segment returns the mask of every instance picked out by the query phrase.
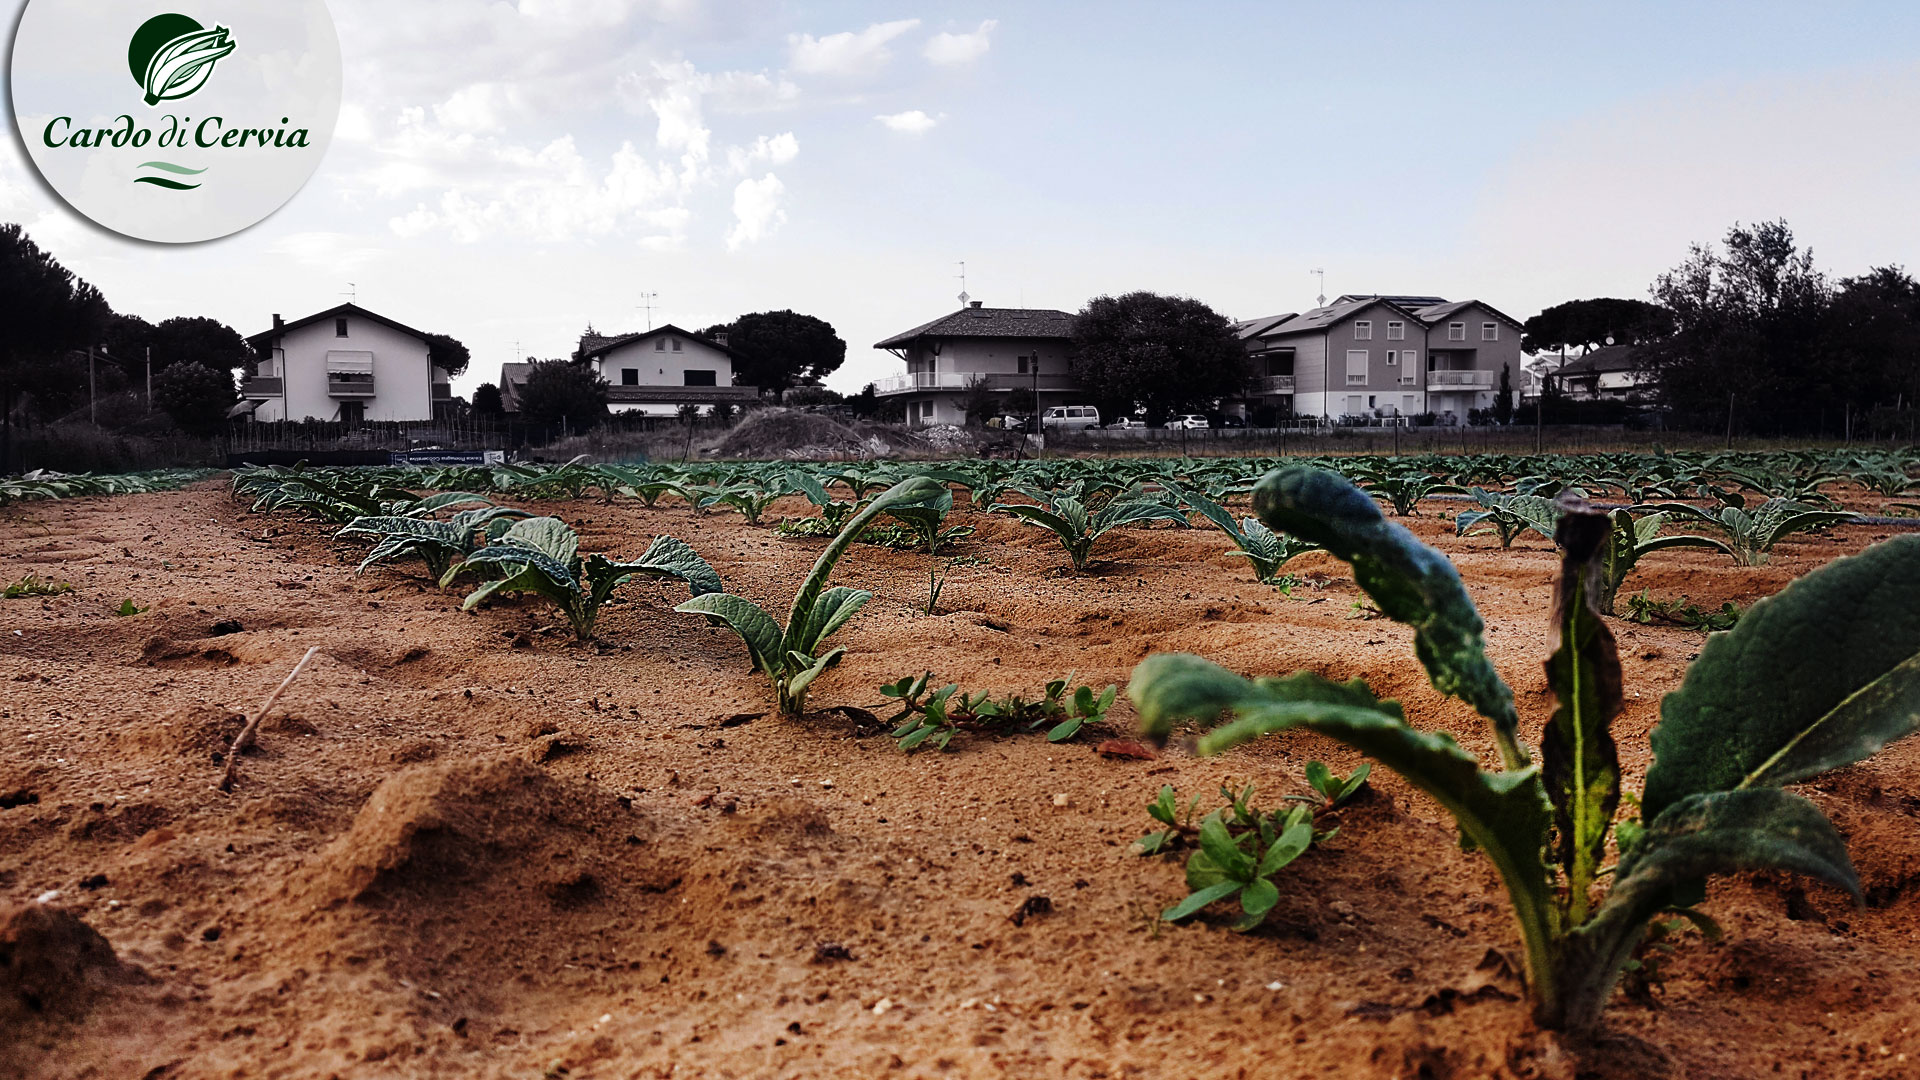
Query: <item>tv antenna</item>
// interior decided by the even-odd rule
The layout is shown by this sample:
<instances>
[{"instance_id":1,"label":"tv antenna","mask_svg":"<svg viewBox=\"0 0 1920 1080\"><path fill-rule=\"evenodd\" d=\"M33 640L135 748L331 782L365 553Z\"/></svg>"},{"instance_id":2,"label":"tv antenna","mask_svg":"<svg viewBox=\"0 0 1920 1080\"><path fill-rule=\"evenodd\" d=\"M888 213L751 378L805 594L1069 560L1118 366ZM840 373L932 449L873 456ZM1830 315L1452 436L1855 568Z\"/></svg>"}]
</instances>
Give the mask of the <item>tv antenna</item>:
<instances>
[{"instance_id":1,"label":"tv antenna","mask_svg":"<svg viewBox=\"0 0 1920 1080\"><path fill-rule=\"evenodd\" d=\"M652 318L655 307L655 302L659 296L659 292L644 292L639 294L642 301L636 308L644 310L646 314L647 332L652 330Z\"/></svg>"},{"instance_id":2,"label":"tv antenna","mask_svg":"<svg viewBox=\"0 0 1920 1080\"><path fill-rule=\"evenodd\" d=\"M349 290L340 294L349 296L349 304L357 304L357 284L349 282Z\"/></svg>"},{"instance_id":3,"label":"tv antenna","mask_svg":"<svg viewBox=\"0 0 1920 1080\"><path fill-rule=\"evenodd\" d=\"M1319 294L1316 299L1316 307L1323 307L1326 305L1325 286L1325 272L1324 268L1316 268L1309 271L1312 275L1317 275L1319 283Z\"/></svg>"},{"instance_id":4,"label":"tv antenna","mask_svg":"<svg viewBox=\"0 0 1920 1080\"><path fill-rule=\"evenodd\" d=\"M958 298L962 308L967 307L971 299L966 287L966 279L965 260L957 262L961 272L957 276L963 286Z\"/></svg>"}]
</instances>

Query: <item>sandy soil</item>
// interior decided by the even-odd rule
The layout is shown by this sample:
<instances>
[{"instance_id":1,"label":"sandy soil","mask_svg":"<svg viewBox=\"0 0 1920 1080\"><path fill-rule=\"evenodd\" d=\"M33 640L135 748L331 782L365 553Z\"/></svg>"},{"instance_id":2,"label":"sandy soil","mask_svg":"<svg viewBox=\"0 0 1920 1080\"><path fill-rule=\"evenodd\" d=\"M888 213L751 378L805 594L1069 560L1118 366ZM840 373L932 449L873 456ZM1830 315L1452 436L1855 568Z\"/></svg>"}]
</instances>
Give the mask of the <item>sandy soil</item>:
<instances>
[{"instance_id":1,"label":"sandy soil","mask_svg":"<svg viewBox=\"0 0 1920 1080\"><path fill-rule=\"evenodd\" d=\"M0 1077L430 1076L529 1077L1920 1077L1920 740L1805 788L1849 837L1870 901L1859 910L1826 888L1771 875L1719 883L1707 906L1729 931L1719 944L1683 935L1651 1002L1617 1001L1602 1037L1579 1043L1536 1031L1497 953L1518 943L1492 869L1460 851L1439 809L1389 776L1281 880L1283 899L1265 928L1242 937L1215 920L1161 927L1154 914L1183 894L1180 861L1131 854L1159 785L1209 794L1226 778L1251 779L1272 799L1294 790L1309 758L1351 768L1356 756L1311 737L1279 738L1214 759L1107 760L1082 742L978 738L912 757L844 712L778 720L733 635L669 610L683 590L640 582L602 620L598 646L574 645L549 607L511 602L472 614L402 570L352 573L359 552L321 529L247 514L217 486L181 493L17 506L0 514L0 578L31 572L72 581L72 595L0 602L0 900L0 964ZM815 691L814 705L880 709L879 683L928 668L971 687L1031 691L1053 676L1117 683L1149 651L1196 651L1250 674L1310 667L1402 698L1412 719L1491 750L1478 719L1425 686L1402 627L1356 617L1352 580L1325 556L1302 561L1320 582L1288 598L1255 583L1216 532L1157 530L1110 535L1083 576L1045 536L1012 521L964 513L985 564L953 569L938 616L925 615L926 558L857 546L836 578L878 594L840 639L850 655ZM1538 737L1552 552L1541 538L1455 540L1437 501L1410 524L1455 558L1490 625L1490 646ZM734 517L580 501L547 507L583 530L586 549L636 553L658 532L688 539L738 591L780 611L819 545L783 541ZM1769 568L1741 570L1706 552L1661 553L1644 563L1628 590L1748 602L1883 533L1853 527L1787 543ZM1683 629L1619 624L1630 701L1616 732L1637 788L1647 730L1702 638ZM225 741L311 644L322 651L270 715L231 795L216 791ZM1012 919L1036 895L1051 912Z\"/></svg>"}]
</instances>

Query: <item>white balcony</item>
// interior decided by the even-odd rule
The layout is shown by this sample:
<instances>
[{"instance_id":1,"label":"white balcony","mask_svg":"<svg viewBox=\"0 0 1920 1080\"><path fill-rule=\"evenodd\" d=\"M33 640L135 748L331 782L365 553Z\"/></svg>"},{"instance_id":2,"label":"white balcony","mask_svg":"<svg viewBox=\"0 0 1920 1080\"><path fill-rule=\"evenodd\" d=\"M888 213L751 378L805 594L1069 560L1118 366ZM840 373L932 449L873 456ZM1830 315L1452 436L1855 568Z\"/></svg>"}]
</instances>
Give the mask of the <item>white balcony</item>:
<instances>
[{"instance_id":1,"label":"white balcony","mask_svg":"<svg viewBox=\"0 0 1920 1080\"><path fill-rule=\"evenodd\" d=\"M1079 388L1077 383L1067 374L1032 374L935 371L909 373L875 380L875 393L884 396L929 391L966 391L978 381L983 381L988 390L1007 391L1021 389L1045 391L1073 391Z\"/></svg>"},{"instance_id":2,"label":"white balcony","mask_svg":"<svg viewBox=\"0 0 1920 1080\"><path fill-rule=\"evenodd\" d=\"M1427 373L1427 386L1429 390L1454 391L1478 391L1495 389L1498 377L1496 372L1476 370L1432 370Z\"/></svg>"},{"instance_id":3,"label":"white balcony","mask_svg":"<svg viewBox=\"0 0 1920 1080\"><path fill-rule=\"evenodd\" d=\"M1272 376L1256 377L1251 384L1251 392L1256 395L1292 395L1295 389L1295 375L1273 375Z\"/></svg>"}]
</instances>

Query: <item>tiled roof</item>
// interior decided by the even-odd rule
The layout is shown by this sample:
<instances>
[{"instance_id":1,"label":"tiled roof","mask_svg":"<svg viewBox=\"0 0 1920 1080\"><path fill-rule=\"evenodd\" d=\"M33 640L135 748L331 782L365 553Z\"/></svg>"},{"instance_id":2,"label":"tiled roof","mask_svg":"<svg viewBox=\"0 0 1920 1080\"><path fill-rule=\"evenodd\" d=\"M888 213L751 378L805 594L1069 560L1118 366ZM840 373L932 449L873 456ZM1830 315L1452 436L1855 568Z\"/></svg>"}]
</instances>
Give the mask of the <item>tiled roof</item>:
<instances>
[{"instance_id":1,"label":"tiled roof","mask_svg":"<svg viewBox=\"0 0 1920 1080\"><path fill-rule=\"evenodd\" d=\"M1278 336L1320 331L1374 305L1382 305L1415 321L1420 321L1418 316L1387 298L1367 296L1363 297L1341 297L1333 304L1302 313L1262 332L1264 336Z\"/></svg>"},{"instance_id":2,"label":"tiled roof","mask_svg":"<svg viewBox=\"0 0 1920 1080\"><path fill-rule=\"evenodd\" d=\"M580 347L572 358L577 362L602 356L616 348L669 333L723 352L731 358L739 359L738 354L727 346L700 335L671 324L666 324L648 331L614 336L594 334L582 334Z\"/></svg>"},{"instance_id":3,"label":"tiled roof","mask_svg":"<svg viewBox=\"0 0 1920 1080\"><path fill-rule=\"evenodd\" d=\"M1421 319L1430 325L1470 307L1477 306L1517 329L1523 328L1520 322L1487 304L1477 300L1467 300L1419 308L1416 313Z\"/></svg>"},{"instance_id":4,"label":"tiled roof","mask_svg":"<svg viewBox=\"0 0 1920 1080\"><path fill-rule=\"evenodd\" d=\"M1243 341L1258 337L1287 320L1295 317L1295 312L1281 315L1261 317L1235 323L1233 329L1236 336Z\"/></svg>"},{"instance_id":5,"label":"tiled roof","mask_svg":"<svg viewBox=\"0 0 1920 1080\"><path fill-rule=\"evenodd\" d=\"M327 319L343 316L350 316L368 319L419 339L426 340L427 334L351 303L347 303L295 320L286 322L281 326L250 336L245 340L257 347L268 345L273 337Z\"/></svg>"},{"instance_id":6,"label":"tiled roof","mask_svg":"<svg viewBox=\"0 0 1920 1080\"><path fill-rule=\"evenodd\" d=\"M1074 331L1075 316L1064 311L1045 309L967 307L876 343L874 347L883 349L902 348L923 337L974 337L1071 339Z\"/></svg>"},{"instance_id":7,"label":"tiled roof","mask_svg":"<svg viewBox=\"0 0 1920 1080\"><path fill-rule=\"evenodd\" d=\"M1555 376L1583 375L1635 371L1639 369L1635 347L1627 345L1614 345L1595 349L1558 367L1553 367L1551 360L1543 367L1544 373Z\"/></svg>"}]
</instances>

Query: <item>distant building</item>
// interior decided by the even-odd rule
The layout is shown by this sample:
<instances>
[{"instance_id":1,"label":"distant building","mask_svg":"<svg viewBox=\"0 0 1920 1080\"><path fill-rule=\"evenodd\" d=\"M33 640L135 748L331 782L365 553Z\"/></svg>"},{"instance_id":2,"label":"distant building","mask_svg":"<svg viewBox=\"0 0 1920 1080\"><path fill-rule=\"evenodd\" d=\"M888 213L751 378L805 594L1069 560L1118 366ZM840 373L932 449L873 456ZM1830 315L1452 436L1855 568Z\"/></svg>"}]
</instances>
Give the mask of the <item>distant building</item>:
<instances>
[{"instance_id":1,"label":"distant building","mask_svg":"<svg viewBox=\"0 0 1920 1080\"><path fill-rule=\"evenodd\" d=\"M684 405L742 405L759 400L757 387L734 385L737 354L723 342L668 325L644 332L610 336L597 333L590 327L581 337L572 361L589 365L609 383L609 404L613 412L635 411L671 414Z\"/></svg>"},{"instance_id":2,"label":"distant building","mask_svg":"<svg viewBox=\"0 0 1920 1080\"><path fill-rule=\"evenodd\" d=\"M257 421L314 419L344 421L431 421L436 407L452 400L449 373L430 363L427 334L349 302L289 323L274 314L272 329L246 339L260 355L254 375L242 381L241 393Z\"/></svg>"},{"instance_id":3,"label":"distant building","mask_svg":"<svg viewBox=\"0 0 1920 1080\"><path fill-rule=\"evenodd\" d=\"M903 401L908 425L965 424L968 396L979 388L1009 399L1019 389L1033 392L1037 410L1082 399L1083 391L1069 371L1075 316L1055 309L988 308L976 300L964 308L878 342L874 348L887 350L906 362L907 373L875 381L876 395Z\"/></svg>"},{"instance_id":4,"label":"distant building","mask_svg":"<svg viewBox=\"0 0 1920 1080\"><path fill-rule=\"evenodd\" d=\"M1570 400L1584 401L1637 399L1650 393L1654 382L1653 376L1643 368L1634 345L1613 345L1595 349L1560 364L1550 357L1536 365L1543 378L1551 382L1558 392Z\"/></svg>"},{"instance_id":5,"label":"distant building","mask_svg":"<svg viewBox=\"0 0 1920 1080\"><path fill-rule=\"evenodd\" d=\"M523 390L527 376L533 365L532 361L502 364L499 385L503 412L516 415L519 411L519 394Z\"/></svg>"},{"instance_id":6,"label":"distant building","mask_svg":"<svg viewBox=\"0 0 1920 1080\"><path fill-rule=\"evenodd\" d=\"M1450 422L1465 422L1469 411L1492 407L1503 365L1516 381L1523 377L1520 351L1521 323L1478 300L1449 301L1437 296L1350 295L1308 312L1243 321L1235 326L1255 367L1250 402L1296 415L1337 419L1343 417L1414 416L1430 412Z\"/></svg>"}]
</instances>

